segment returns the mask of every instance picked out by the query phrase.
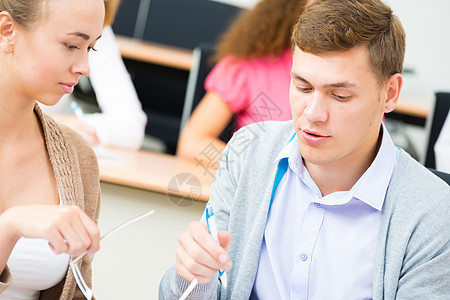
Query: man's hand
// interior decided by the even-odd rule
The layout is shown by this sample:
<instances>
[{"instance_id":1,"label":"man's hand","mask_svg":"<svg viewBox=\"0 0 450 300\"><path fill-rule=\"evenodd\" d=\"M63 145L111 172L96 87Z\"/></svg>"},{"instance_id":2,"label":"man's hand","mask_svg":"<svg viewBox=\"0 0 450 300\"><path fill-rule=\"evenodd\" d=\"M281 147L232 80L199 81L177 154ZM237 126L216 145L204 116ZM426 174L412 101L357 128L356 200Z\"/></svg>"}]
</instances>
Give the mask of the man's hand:
<instances>
[{"instance_id":1,"label":"man's hand","mask_svg":"<svg viewBox=\"0 0 450 300\"><path fill-rule=\"evenodd\" d=\"M195 277L199 283L207 283L211 281L213 275L219 270L231 270L232 263L228 256L228 251L231 238L230 234L226 231L222 231L218 233L220 246L208 232L207 227L203 224L199 222L191 222L188 227L187 231L180 235L178 239L180 245L177 250L176 255L176 261L175 268L178 275L189 281L193 281Z\"/></svg>"}]
</instances>

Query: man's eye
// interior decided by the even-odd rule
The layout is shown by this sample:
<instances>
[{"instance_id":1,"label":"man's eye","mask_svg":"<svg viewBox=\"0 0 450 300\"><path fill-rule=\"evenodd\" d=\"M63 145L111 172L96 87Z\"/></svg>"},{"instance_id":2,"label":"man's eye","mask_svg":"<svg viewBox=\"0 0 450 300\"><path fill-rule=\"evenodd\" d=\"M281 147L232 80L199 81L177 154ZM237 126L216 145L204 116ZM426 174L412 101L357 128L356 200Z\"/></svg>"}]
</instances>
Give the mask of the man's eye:
<instances>
[{"instance_id":1,"label":"man's eye","mask_svg":"<svg viewBox=\"0 0 450 300\"><path fill-rule=\"evenodd\" d=\"M311 91L312 89L313 88L308 88L296 86L297 90L303 93L307 93Z\"/></svg>"},{"instance_id":2,"label":"man's eye","mask_svg":"<svg viewBox=\"0 0 450 300\"><path fill-rule=\"evenodd\" d=\"M341 101L344 101L349 99L351 97L349 96L345 96L334 94L334 97Z\"/></svg>"}]
</instances>

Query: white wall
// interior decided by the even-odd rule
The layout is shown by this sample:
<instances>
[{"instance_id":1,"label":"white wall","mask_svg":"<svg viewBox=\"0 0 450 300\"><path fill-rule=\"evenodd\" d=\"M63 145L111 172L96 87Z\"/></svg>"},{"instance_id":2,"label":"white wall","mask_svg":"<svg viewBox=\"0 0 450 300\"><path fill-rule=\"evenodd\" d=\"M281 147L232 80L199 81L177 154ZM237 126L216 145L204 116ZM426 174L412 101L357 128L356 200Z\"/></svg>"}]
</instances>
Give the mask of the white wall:
<instances>
[{"instance_id":1,"label":"white wall","mask_svg":"<svg viewBox=\"0 0 450 300\"><path fill-rule=\"evenodd\" d=\"M407 37L407 43L404 67L414 69L415 74L411 75L405 74L405 82L403 91L403 95L407 97L423 99L425 101L433 99L433 95L435 91L450 91L450 1L446 0L430 0L426 1L418 0L386 0L385 3L389 4L401 21L405 29Z\"/></svg>"},{"instance_id":2,"label":"white wall","mask_svg":"<svg viewBox=\"0 0 450 300\"><path fill-rule=\"evenodd\" d=\"M418 101L431 102L435 91L450 91L450 0L384 0L394 11L401 21L405 29L407 36L407 41L405 61L405 68L413 69L415 74L404 74L405 81L402 96ZM258 0L215 0L248 8L253 6Z\"/></svg>"}]
</instances>

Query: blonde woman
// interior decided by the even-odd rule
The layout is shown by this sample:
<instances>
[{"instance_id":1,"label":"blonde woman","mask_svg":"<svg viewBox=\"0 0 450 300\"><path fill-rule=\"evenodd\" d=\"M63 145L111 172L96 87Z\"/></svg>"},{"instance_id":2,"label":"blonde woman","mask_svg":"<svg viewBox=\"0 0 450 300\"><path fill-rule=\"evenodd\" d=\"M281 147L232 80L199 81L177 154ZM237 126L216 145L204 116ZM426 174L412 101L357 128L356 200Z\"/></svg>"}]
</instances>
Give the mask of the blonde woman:
<instances>
[{"instance_id":1,"label":"blonde woman","mask_svg":"<svg viewBox=\"0 0 450 300\"><path fill-rule=\"evenodd\" d=\"M91 278L90 255L99 249L99 231L96 223L99 214L100 196L98 167L95 155L84 139L67 127L59 125L41 111L36 101L46 105L55 105L64 94L71 93L80 76L89 75L88 54L102 34L104 15L104 0L0 0L0 79L0 218L0 299L82 299L83 295L76 287L76 283L69 267L70 256L78 256L87 250L88 254L78 263L81 271L90 286Z\"/></svg>"},{"instance_id":2,"label":"blonde woman","mask_svg":"<svg viewBox=\"0 0 450 300\"><path fill-rule=\"evenodd\" d=\"M97 52L91 52L89 61L90 73L89 78L96 95L97 100L101 113L85 114L82 120L73 118L63 114L64 108L69 106L70 97L65 96L58 105L50 107L42 106L44 111L51 114L54 119L72 128L84 137L92 147L98 144L136 150L140 148L144 140L147 118L144 112L129 74L124 64L111 26L113 22L121 0L111 0L105 3L105 14L104 27L101 38L96 45Z\"/></svg>"}]
</instances>

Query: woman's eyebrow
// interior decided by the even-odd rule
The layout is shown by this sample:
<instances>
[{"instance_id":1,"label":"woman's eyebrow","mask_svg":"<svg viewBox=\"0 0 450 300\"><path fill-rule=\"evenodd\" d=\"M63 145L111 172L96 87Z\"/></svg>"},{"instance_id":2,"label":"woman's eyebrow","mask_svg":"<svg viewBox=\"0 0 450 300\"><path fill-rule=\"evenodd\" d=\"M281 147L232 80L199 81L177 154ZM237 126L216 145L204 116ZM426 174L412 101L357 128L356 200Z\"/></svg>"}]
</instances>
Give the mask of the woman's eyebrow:
<instances>
[{"instance_id":1,"label":"woman's eyebrow","mask_svg":"<svg viewBox=\"0 0 450 300\"><path fill-rule=\"evenodd\" d=\"M85 40L89 40L90 38L91 37L87 34L80 32L72 32L67 34L68 35L72 35L80 37ZM101 35L99 36L98 36L96 40L100 39L102 35Z\"/></svg>"},{"instance_id":2,"label":"woman's eyebrow","mask_svg":"<svg viewBox=\"0 0 450 300\"><path fill-rule=\"evenodd\" d=\"M89 40L90 38L90 36L84 33L78 32L70 32L72 33L68 33L68 35L72 35L80 37L85 40Z\"/></svg>"}]
</instances>

